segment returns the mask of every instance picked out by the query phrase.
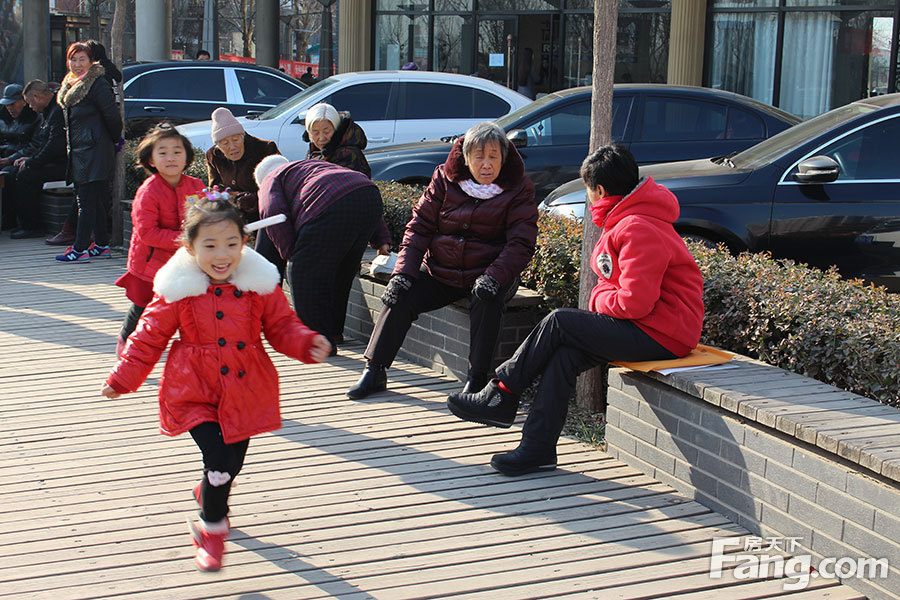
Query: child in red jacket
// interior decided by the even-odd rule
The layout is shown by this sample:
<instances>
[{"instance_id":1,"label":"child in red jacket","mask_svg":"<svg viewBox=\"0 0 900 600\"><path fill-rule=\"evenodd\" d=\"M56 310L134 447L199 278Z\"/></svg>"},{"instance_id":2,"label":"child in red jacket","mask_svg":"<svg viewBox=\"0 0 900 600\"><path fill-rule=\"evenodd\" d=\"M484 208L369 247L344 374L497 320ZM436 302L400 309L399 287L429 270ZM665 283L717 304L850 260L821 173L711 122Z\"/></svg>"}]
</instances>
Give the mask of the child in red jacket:
<instances>
[{"instance_id":1,"label":"child in red jacket","mask_svg":"<svg viewBox=\"0 0 900 600\"><path fill-rule=\"evenodd\" d=\"M152 284L155 274L172 256L180 246L181 225L184 218L186 201L197 200L205 185L201 180L182 173L193 160L193 148L189 141L169 123L161 123L149 131L141 141L137 149L138 161L149 176L137 190L131 211L133 225L126 271L115 283L126 290L126 296L133 302L117 339L116 354L120 355L129 336L136 326L141 314L153 296Z\"/></svg>"},{"instance_id":2,"label":"child in red jacket","mask_svg":"<svg viewBox=\"0 0 900 600\"><path fill-rule=\"evenodd\" d=\"M276 351L308 363L325 361L332 347L326 338L303 325L289 305L280 286L277 268L245 245L243 218L238 209L225 200L203 200L190 205L184 222L184 245L157 273L153 286L155 297L147 307L120 358L100 392L109 399L135 390L142 384L177 331L180 337L171 346L160 383L159 400L160 431L172 437L188 431L203 454L203 478L193 491L201 507L199 526L190 525L194 544L197 548L195 560L201 570L220 569L228 529L228 499L232 482L241 469L251 436L280 428L278 375L261 341L261 332Z\"/></svg>"},{"instance_id":3,"label":"child in red jacket","mask_svg":"<svg viewBox=\"0 0 900 600\"><path fill-rule=\"evenodd\" d=\"M638 167L630 151L620 146L608 145L587 156L580 170L591 205L592 221L604 230L592 253L590 265L599 278L590 296L589 310L558 309L537 325L511 358L496 369L497 377L478 393L449 395L448 407L457 417L506 429L514 422L520 395L539 374L542 378L517 449L493 457L490 465L503 474L512 476L556 468L556 444L564 424L569 400L578 374L594 366L614 361L638 361L672 359L689 354L699 341L704 317L702 276L697 264L673 226L679 214L679 204L673 193L650 178L639 180Z\"/></svg>"}]
</instances>

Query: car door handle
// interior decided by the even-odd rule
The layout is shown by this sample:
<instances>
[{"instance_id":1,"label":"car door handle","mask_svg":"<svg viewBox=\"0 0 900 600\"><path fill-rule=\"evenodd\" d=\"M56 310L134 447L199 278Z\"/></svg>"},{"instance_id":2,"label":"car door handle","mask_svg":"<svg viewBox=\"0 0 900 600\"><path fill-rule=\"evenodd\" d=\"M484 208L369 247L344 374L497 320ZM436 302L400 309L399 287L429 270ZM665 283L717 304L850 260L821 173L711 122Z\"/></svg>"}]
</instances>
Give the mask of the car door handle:
<instances>
[{"instance_id":1,"label":"car door handle","mask_svg":"<svg viewBox=\"0 0 900 600\"><path fill-rule=\"evenodd\" d=\"M369 143L370 142L377 143L389 142L391 138L385 137L383 138L368 138Z\"/></svg>"},{"instance_id":2,"label":"car door handle","mask_svg":"<svg viewBox=\"0 0 900 600\"><path fill-rule=\"evenodd\" d=\"M145 106L144 105L143 110L150 112L163 112L166 110L165 107L159 106Z\"/></svg>"}]
</instances>

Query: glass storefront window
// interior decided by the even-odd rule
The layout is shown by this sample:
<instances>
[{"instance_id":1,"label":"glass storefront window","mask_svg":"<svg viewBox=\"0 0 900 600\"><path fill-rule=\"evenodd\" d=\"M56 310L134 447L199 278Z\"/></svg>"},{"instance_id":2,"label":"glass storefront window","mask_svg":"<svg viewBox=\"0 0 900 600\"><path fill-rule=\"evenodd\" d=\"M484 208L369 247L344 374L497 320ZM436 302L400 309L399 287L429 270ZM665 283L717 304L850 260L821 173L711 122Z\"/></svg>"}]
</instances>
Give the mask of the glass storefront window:
<instances>
[{"instance_id":1,"label":"glass storefront window","mask_svg":"<svg viewBox=\"0 0 900 600\"><path fill-rule=\"evenodd\" d=\"M713 15L712 40L709 46L710 66L707 82L708 87L740 93L769 104L773 103L777 29L777 17L775 13L719 13Z\"/></svg>"},{"instance_id":2,"label":"glass storefront window","mask_svg":"<svg viewBox=\"0 0 900 600\"><path fill-rule=\"evenodd\" d=\"M411 0L376 0L376 11L410 11ZM428 0L418 0L419 6L411 10L427 10L428 6Z\"/></svg>"},{"instance_id":3,"label":"glass storefront window","mask_svg":"<svg viewBox=\"0 0 900 600\"><path fill-rule=\"evenodd\" d=\"M668 64L669 28L670 13L624 13L619 15L618 24L614 81L618 83L666 83ZM566 19L564 64L562 76L564 88L590 84L593 64L593 15L570 15Z\"/></svg>"},{"instance_id":4,"label":"glass storefront window","mask_svg":"<svg viewBox=\"0 0 900 600\"><path fill-rule=\"evenodd\" d=\"M873 11L823 11L819 12L788 12L785 21L781 93L779 100L780 108L804 118L810 117L861 98L886 93L887 87L893 20L888 12L880 13Z\"/></svg>"},{"instance_id":5,"label":"glass storefront window","mask_svg":"<svg viewBox=\"0 0 900 600\"><path fill-rule=\"evenodd\" d=\"M771 7L778 7L778 0L713 0L713 8L738 8L745 9Z\"/></svg>"},{"instance_id":6,"label":"glass storefront window","mask_svg":"<svg viewBox=\"0 0 900 600\"><path fill-rule=\"evenodd\" d=\"M428 70L428 23L429 17L425 15L377 15L376 20L375 63L375 70L392 70L399 69L408 62L415 62L420 70Z\"/></svg>"},{"instance_id":7,"label":"glass storefront window","mask_svg":"<svg viewBox=\"0 0 900 600\"><path fill-rule=\"evenodd\" d=\"M468 12L473 10L473 4L472 0L435 0L434 5L434 10L439 11Z\"/></svg>"},{"instance_id":8,"label":"glass storefront window","mask_svg":"<svg viewBox=\"0 0 900 600\"><path fill-rule=\"evenodd\" d=\"M479 11L501 11L505 12L512 11L557 11L561 9L561 4L560 0L479 0L478 7Z\"/></svg>"},{"instance_id":9,"label":"glass storefront window","mask_svg":"<svg viewBox=\"0 0 900 600\"><path fill-rule=\"evenodd\" d=\"M565 88L591 84L591 76L593 64L593 15L571 15L566 18L564 40L564 64L562 74L562 87Z\"/></svg>"},{"instance_id":10,"label":"glass storefront window","mask_svg":"<svg viewBox=\"0 0 900 600\"><path fill-rule=\"evenodd\" d=\"M661 12L659 13L629 13L619 14L616 53L615 83L666 83L668 63L670 13Z\"/></svg>"},{"instance_id":11,"label":"glass storefront window","mask_svg":"<svg viewBox=\"0 0 900 600\"><path fill-rule=\"evenodd\" d=\"M510 56L508 44L509 36L516 40L516 17L506 17L504 18L482 18L478 22L477 69L478 76L495 82L501 85L514 84L514 70L515 65L510 63Z\"/></svg>"},{"instance_id":12,"label":"glass storefront window","mask_svg":"<svg viewBox=\"0 0 900 600\"><path fill-rule=\"evenodd\" d=\"M827 10L829 7L840 6L864 6L872 8L881 7L888 9L892 9L892 2L883 0L791 0L786 0L786 6L791 7L821 7Z\"/></svg>"},{"instance_id":13,"label":"glass storefront window","mask_svg":"<svg viewBox=\"0 0 900 600\"><path fill-rule=\"evenodd\" d=\"M645 9L670 10L671 4L671 0L619 0L619 7L620 11L626 11L630 9ZM593 0L566 0L566 9L572 9L593 10L594 6Z\"/></svg>"},{"instance_id":14,"label":"glass storefront window","mask_svg":"<svg viewBox=\"0 0 900 600\"><path fill-rule=\"evenodd\" d=\"M474 19L470 16L434 16L434 71L467 74L471 74L476 71L471 51L474 44Z\"/></svg>"}]
</instances>

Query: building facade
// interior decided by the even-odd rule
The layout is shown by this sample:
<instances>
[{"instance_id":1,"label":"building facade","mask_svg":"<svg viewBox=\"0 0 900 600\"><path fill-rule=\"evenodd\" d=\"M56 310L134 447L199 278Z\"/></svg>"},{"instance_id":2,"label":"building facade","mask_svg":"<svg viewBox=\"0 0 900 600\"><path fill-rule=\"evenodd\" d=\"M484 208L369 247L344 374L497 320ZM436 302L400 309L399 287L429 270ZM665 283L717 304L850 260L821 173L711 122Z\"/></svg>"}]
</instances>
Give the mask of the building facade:
<instances>
[{"instance_id":1,"label":"building facade","mask_svg":"<svg viewBox=\"0 0 900 600\"><path fill-rule=\"evenodd\" d=\"M806 118L859 98L896 91L898 24L900 20L900 0L620 0L616 50L615 81L697 84L742 93ZM358 14L371 13L364 37L371 40L355 68L395 69L412 62L420 69L475 74L528 92L539 93L590 83L593 60L593 0L370 0L367 7L361 0L341 0L341 20L358 20Z\"/></svg>"}]
</instances>

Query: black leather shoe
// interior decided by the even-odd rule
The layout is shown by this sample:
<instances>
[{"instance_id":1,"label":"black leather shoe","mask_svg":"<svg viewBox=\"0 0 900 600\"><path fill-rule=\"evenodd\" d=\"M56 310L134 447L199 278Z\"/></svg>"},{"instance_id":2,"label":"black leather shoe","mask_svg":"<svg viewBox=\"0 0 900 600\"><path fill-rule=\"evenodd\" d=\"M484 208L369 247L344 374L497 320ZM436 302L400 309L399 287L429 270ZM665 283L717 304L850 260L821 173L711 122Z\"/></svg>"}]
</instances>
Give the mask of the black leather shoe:
<instances>
[{"instance_id":1,"label":"black leather shoe","mask_svg":"<svg viewBox=\"0 0 900 600\"><path fill-rule=\"evenodd\" d=\"M499 380L492 380L479 393L458 393L450 394L448 398L448 409L456 416L464 420L488 425L500 428L509 428L515 420L519 399L517 395L501 390L498 385Z\"/></svg>"},{"instance_id":2,"label":"black leather shoe","mask_svg":"<svg viewBox=\"0 0 900 600\"><path fill-rule=\"evenodd\" d=\"M485 387L488 382L487 374L469 371L468 373L466 382L461 393L470 394L480 392Z\"/></svg>"},{"instance_id":3,"label":"black leather shoe","mask_svg":"<svg viewBox=\"0 0 900 600\"><path fill-rule=\"evenodd\" d=\"M357 383L346 392L347 396L352 399L359 399L364 398L373 393L386 390L386 384L387 380L386 371L384 367L369 361L360 378Z\"/></svg>"},{"instance_id":4,"label":"black leather shoe","mask_svg":"<svg viewBox=\"0 0 900 600\"><path fill-rule=\"evenodd\" d=\"M522 440L517 448L507 453L493 455L490 465L497 471L506 476L518 476L534 472L555 470L557 463L555 447L546 447L528 443Z\"/></svg>"},{"instance_id":5,"label":"black leather shoe","mask_svg":"<svg viewBox=\"0 0 900 600\"><path fill-rule=\"evenodd\" d=\"M34 230L20 230L13 231L10 235L11 239L19 239L34 238L43 237L44 233L40 231Z\"/></svg>"}]
</instances>

